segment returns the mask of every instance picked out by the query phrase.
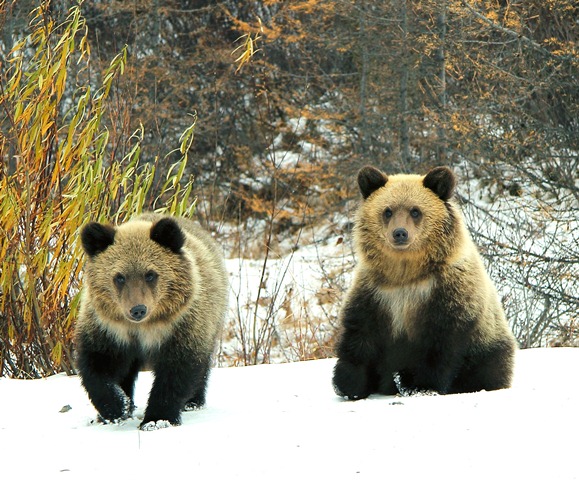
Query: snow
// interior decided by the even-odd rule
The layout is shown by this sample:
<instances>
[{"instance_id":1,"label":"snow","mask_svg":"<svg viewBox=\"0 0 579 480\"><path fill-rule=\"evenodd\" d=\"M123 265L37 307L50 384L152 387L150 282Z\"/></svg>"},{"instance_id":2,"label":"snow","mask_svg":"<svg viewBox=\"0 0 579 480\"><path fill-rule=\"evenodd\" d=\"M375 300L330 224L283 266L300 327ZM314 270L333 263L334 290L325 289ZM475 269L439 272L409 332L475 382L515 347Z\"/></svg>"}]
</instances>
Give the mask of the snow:
<instances>
[{"instance_id":1,"label":"snow","mask_svg":"<svg viewBox=\"0 0 579 480\"><path fill-rule=\"evenodd\" d=\"M398 397L374 396L358 402L346 402L335 395L330 384L334 359L248 367L213 369L205 409L183 413L183 425L149 432L138 431L151 382L151 374L143 371L138 379L136 396L136 417L119 425L94 423L96 415L77 377L58 375L43 380L0 379L0 478L84 479L101 478L166 478L173 474L183 478L261 479L280 478L329 479L424 478L465 479L578 479L577 446L579 391L579 348L521 350L518 354L514 385L509 390L442 396Z\"/></svg>"}]
</instances>

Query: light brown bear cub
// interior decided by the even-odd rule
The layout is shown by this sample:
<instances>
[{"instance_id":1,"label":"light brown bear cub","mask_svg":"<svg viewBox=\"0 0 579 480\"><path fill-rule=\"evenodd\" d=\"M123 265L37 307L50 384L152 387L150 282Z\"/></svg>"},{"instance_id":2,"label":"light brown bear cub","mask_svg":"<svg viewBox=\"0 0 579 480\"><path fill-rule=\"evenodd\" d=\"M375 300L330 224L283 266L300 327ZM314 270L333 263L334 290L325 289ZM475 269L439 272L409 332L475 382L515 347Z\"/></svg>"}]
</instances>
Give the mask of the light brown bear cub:
<instances>
[{"instance_id":1,"label":"light brown bear cub","mask_svg":"<svg viewBox=\"0 0 579 480\"><path fill-rule=\"evenodd\" d=\"M133 394L138 371L146 364L154 370L154 380L141 428L147 430L181 423L181 411L202 406L205 402L206 387L211 363L226 312L228 300L228 282L222 254L211 236L190 220L153 214L145 214L117 227L90 222L81 232L81 239L87 258L80 312L76 328L77 366L84 386L102 421L115 422L130 417L134 411Z\"/></svg>"},{"instance_id":2,"label":"light brown bear cub","mask_svg":"<svg viewBox=\"0 0 579 480\"><path fill-rule=\"evenodd\" d=\"M337 347L338 360L334 372L333 382L337 394L352 400L364 398L373 393L390 395L402 391L434 391L442 394L506 388L511 385L516 342L509 328L495 288L486 272L478 252L468 233L457 205L451 200L457 180L451 170L445 167L433 168L426 176L412 175L388 175L369 165L360 170L358 180L363 199L355 220L354 239L358 261L353 283L347 295L341 314L342 332Z\"/></svg>"}]
</instances>

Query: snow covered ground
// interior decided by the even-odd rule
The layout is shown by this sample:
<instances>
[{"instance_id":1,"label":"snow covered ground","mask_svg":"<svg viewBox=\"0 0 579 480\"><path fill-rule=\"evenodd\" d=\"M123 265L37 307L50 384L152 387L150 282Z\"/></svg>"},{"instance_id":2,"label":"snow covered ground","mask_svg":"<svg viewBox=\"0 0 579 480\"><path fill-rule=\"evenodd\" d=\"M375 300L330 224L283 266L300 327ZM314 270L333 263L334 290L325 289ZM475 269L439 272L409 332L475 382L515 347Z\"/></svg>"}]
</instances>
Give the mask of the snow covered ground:
<instances>
[{"instance_id":1,"label":"snow covered ground","mask_svg":"<svg viewBox=\"0 0 579 480\"><path fill-rule=\"evenodd\" d=\"M215 369L210 379L207 407L200 411L183 413L183 426L143 433L137 429L151 383L151 374L141 373L136 389L137 417L119 425L94 424L95 413L77 377L56 376L41 380L15 380L0 377L0 478L149 479L169 478L226 479L371 479L384 478L505 479L579 479L578 451L579 415L579 349L540 349L519 351L514 384L510 390L446 396L396 397L375 396L358 402L346 402L335 396L331 387L332 359L296 363Z\"/></svg>"}]
</instances>

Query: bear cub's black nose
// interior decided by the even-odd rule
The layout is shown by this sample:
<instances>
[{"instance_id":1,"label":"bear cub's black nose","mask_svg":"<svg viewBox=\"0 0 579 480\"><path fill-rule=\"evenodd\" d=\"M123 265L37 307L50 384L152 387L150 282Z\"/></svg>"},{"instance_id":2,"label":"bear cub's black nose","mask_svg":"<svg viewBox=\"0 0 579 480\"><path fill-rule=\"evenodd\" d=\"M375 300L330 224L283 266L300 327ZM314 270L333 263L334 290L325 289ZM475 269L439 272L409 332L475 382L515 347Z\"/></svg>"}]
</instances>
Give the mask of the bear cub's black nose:
<instances>
[{"instance_id":1,"label":"bear cub's black nose","mask_svg":"<svg viewBox=\"0 0 579 480\"><path fill-rule=\"evenodd\" d=\"M406 229L402 228L398 228L393 231L393 237L396 244L404 244L408 242L408 232Z\"/></svg>"},{"instance_id":2,"label":"bear cub's black nose","mask_svg":"<svg viewBox=\"0 0 579 480\"><path fill-rule=\"evenodd\" d=\"M132 318L133 319L138 321L142 319L146 316L147 312L147 308L144 304L140 304L135 306L130 309L130 314Z\"/></svg>"}]
</instances>

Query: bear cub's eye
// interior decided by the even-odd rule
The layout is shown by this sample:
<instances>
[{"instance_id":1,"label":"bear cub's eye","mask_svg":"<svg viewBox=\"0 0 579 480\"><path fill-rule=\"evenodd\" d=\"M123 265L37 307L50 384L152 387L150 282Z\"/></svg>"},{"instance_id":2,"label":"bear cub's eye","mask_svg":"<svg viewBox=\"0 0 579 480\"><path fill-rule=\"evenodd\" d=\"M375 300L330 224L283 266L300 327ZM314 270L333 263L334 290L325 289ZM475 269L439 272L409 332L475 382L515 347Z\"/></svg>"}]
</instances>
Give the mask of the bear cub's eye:
<instances>
[{"instance_id":1,"label":"bear cub's eye","mask_svg":"<svg viewBox=\"0 0 579 480\"><path fill-rule=\"evenodd\" d=\"M417 208L415 207L411 209L410 212L411 217L416 219L420 217L421 215L421 211Z\"/></svg>"},{"instance_id":2,"label":"bear cub's eye","mask_svg":"<svg viewBox=\"0 0 579 480\"><path fill-rule=\"evenodd\" d=\"M114 279L113 279L116 286L120 288L121 287L126 283L126 278L123 274L119 273L117 273L114 277Z\"/></svg>"},{"instance_id":3,"label":"bear cub's eye","mask_svg":"<svg viewBox=\"0 0 579 480\"><path fill-rule=\"evenodd\" d=\"M147 283L151 283L155 281L158 277L159 276L157 272L150 270L145 275L145 280Z\"/></svg>"},{"instance_id":4,"label":"bear cub's eye","mask_svg":"<svg viewBox=\"0 0 579 480\"><path fill-rule=\"evenodd\" d=\"M384 218L388 219L392 217L393 213L391 209L390 208L386 208L383 213Z\"/></svg>"}]
</instances>

